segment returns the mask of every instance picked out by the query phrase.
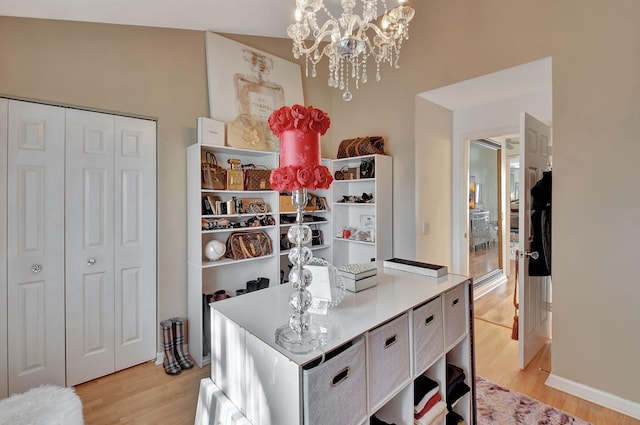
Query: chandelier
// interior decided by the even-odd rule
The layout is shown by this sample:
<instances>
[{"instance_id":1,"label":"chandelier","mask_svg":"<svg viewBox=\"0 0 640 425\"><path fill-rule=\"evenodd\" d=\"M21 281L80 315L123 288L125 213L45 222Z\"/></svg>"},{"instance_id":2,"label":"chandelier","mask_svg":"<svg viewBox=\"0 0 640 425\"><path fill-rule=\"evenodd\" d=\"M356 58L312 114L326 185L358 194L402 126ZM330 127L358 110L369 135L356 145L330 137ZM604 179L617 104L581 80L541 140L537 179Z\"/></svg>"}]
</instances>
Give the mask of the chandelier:
<instances>
[{"instance_id":1,"label":"chandelier","mask_svg":"<svg viewBox=\"0 0 640 425\"><path fill-rule=\"evenodd\" d=\"M309 67L311 63L311 76L316 77L316 66L325 55L329 59L329 86L343 90L343 99L347 101L351 100L350 81L358 88L360 83L366 83L368 79L367 72L367 63L370 57L375 61L376 82L381 79L380 68L381 64L386 62L391 66L399 69L399 57L403 40L409 38L408 27L415 13L412 7L404 5L407 0L398 0L399 5L387 11L386 0L359 0L362 4L362 17L353 12L358 0L341 0L342 13L337 20L326 7L323 0L296 0L295 23L288 26L287 34L293 41L293 55L297 59L304 54L306 66L306 75L309 76ZM317 13L322 9L328 18L321 26L318 22ZM378 3L382 4L382 16L378 17ZM327 43L321 47L322 42Z\"/></svg>"}]
</instances>

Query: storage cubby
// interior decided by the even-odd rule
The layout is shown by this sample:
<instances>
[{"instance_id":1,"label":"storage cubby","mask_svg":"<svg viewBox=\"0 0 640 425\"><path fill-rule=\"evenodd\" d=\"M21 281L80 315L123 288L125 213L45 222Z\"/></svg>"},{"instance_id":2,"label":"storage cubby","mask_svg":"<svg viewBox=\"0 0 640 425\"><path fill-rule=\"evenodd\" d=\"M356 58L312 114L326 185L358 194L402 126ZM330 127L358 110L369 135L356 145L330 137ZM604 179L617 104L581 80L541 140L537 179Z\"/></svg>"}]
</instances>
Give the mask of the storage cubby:
<instances>
[{"instance_id":1,"label":"storage cubby","mask_svg":"<svg viewBox=\"0 0 640 425\"><path fill-rule=\"evenodd\" d=\"M409 424L413 423L413 416L412 412L413 400L413 389L411 385L405 385L395 396L391 398L376 411L372 415L389 424Z\"/></svg>"},{"instance_id":2,"label":"storage cubby","mask_svg":"<svg viewBox=\"0 0 640 425\"><path fill-rule=\"evenodd\" d=\"M365 343L364 338L360 337L331 352L323 359L303 367L303 379L304 423L330 425L342 425L350 423L357 424L362 422L367 415L366 390ZM333 408L327 409L328 404Z\"/></svg>"},{"instance_id":3,"label":"storage cubby","mask_svg":"<svg viewBox=\"0 0 640 425\"><path fill-rule=\"evenodd\" d=\"M417 377L414 381L414 398L412 400L412 421L409 423L413 423L414 415L419 415L423 409L428 408L431 413L423 413L421 419L428 423L433 423L430 421L426 421L424 415L430 414L432 416L436 416L440 414L446 415L439 421L435 424L445 424L447 408L446 407L446 382L444 370L445 370L445 357L441 356L432 367ZM435 388L426 387L425 383L420 381L425 377L435 383ZM435 404L429 407L430 403L437 394L439 399ZM420 386L422 391L417 391L416 387ZM415 396L418 392L418 397Z\"/></svg>"},{"instance_id":4,"label":"storage cubby","mask_svg":"<svg viewBox=\"0 0 640 425\"><path fill-rule=\"evenodd\" d=\"M406 313L368 332L368 357L367 361L369 376L369 404L371 410L377 410L410 381L410 348L408 314Z\"/></svg>"},{"instance_id":5,"label":"storage cubby","mask_svg":"<svg viewBox=\"0 0 640 425\"><path fill-rule=\"evenodd\" d=\"M462 288L455 288L444 293L444 333L445 335L444 344L447 351L465 337L469 324L467 313L468 305L468 293Z\"/></svg>"},{"instance_id":6,"label":"storage cubby","mask_svg":"<svg viewBox=\"0 0 640 425\"><path fill-rule=\"evenodd\" d=\"M452 406L452 410L458 413L464 418L466 423L470 423L469 421L472 416L472 410L473 402L472 397L474 384L473 379L474 379L472 367L468 354L469 350L468 339L463 339L446 354L446 359L447 365L452 365L461 369L464 374L464 384L470 389L455 401L448 399L447 403Z\"/></svg>"},{"instance_id":7,"label":"storage cubby","mask_svg":"<svg viewBox=\"0 0 640 425\"><path fill-rule=\"evenodd\" d=\"M378 261L378 283L375 287L356 293L347 292L341 304L322 316L313 316L316 322L327 329L326 344L308 354L294 354L275 343L275 329L287 323L290 312L288 301L292 289L286 284L212 304L212 328L213 354L211 383L221 390L216 396L222 404L228 397L239 413L254 425L310 425L319 423L349 425L369 424L373 417L389 424L414 424L414 394L416 378L423 374L437 382L442 399L446 403L446 371L448 363L454 363L464 370L466 383L473 383L472 337L468 320L456 343L444 350L447 322L458 324L458 308L446 315L444 303L457 297L463 312L472 307L468 304L471 281L464 276L450 275L437 279L396 271L388 274ZM469 424L475 423L472 396L470 392L462 397L455 408ZM420 363L418 352L426 345L440 346L439 352L429 354L426 363ZM441 323L441 328L430 328L431 324ZM416 330L428 324L429 331ZM214 403L204 399L203 405Z\"/></svg>"},{"instance_id":8,"label":"storage cubby","mask_svg":"<svg viewBox=\"0 0 640 425\"><path fill-rule=\"evenodd\" d=\"M443 313L442 296L438 297L427 302L413 310L414 365L414 369L416 373L416 377L428 369L439 358L443 355L444 346L443 321Z\"/></svg>"}]
</instances>

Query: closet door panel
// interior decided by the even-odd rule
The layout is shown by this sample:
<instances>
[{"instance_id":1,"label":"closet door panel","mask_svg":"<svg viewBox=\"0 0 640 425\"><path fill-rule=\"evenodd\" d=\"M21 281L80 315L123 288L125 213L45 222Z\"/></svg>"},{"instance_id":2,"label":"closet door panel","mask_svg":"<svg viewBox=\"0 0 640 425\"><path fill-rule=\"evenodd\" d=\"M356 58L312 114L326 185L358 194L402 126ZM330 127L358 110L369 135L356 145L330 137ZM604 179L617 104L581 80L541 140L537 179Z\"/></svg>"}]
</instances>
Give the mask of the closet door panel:
<instances>
[{"instance_id":1,"label":"closet door panel","mask_svg":"<svg viewBox=\"0 0 640 425\"><path fill-rule=\"evenodd\" d=\"M9 393L21 392L42 383L65 384L64 256L64 109L26 102L9 101L8 124L7 191L8 199L7 222L11 224L7 229L8 275L7 302L8 345Z\"/></svg>"},{"instance_id":2,"label":"closet door panel","mask_svg":"<svg viewBox=\"0 0 640 425\"><path fill-rule=\"evenodd\" d=\"M7 304L7 201L7 176L6 172L0 172L0 304L2 313L0 315L0 399L8 396L8 374L7 370L8 366L7 353L7 316L5 307ZM7 170L7 161L8 103L8 99L0 99L0 170Z\"/></svg>"},{"instance_id":3,"label":"closet door panel","mask_svg":"<svg viewBox=\"0 0 640 425\"><path fill-rule=\"evenodd\" d=\"M115 185L117 194L114 205L117 212L115 219L115 288L116 370L122 369L155 358L157 329L156 304L156 127L153 121L123 117L115 117Z\"/></svg>"},{"instance_id":4,"label":"closet door panel","mask_svg":"<svg viewBox=\"0 0 640 425\"><path fill-rule=\"evenodd\" d=\"M114 350L114 208L114 117L106 114L69 109L67 113L66 168L66 261L67 385L75 385L115 371Z\"/></svg>"}]
</instances>

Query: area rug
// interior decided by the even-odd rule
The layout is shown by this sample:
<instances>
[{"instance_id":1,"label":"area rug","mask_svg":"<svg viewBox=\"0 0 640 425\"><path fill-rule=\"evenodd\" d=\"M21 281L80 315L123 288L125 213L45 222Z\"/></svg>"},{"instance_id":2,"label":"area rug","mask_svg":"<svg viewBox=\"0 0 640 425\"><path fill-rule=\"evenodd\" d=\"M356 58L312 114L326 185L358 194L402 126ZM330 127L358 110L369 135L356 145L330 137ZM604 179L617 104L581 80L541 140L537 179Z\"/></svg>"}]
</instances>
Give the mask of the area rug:
<instances>
[{"instance_id":1,"label":"area rug","mask_svg":"<svg viewBox=\"0 0 640 425\"><path fill-rule=\"evenodd\" d=\"M477 425L588 425L590 424L567 413L521 394L510 390L486 379L476 376L476 395Z\"/></svg>"}]
</instances>

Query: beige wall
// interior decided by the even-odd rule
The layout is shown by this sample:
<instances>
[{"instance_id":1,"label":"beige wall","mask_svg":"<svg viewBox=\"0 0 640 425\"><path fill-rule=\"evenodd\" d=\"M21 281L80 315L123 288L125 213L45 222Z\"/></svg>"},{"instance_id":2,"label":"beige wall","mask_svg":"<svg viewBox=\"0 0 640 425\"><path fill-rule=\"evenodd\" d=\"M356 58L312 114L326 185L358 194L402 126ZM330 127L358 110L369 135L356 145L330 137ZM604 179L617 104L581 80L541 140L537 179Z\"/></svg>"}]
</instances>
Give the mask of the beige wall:
<instances>
[{"instance_id":1,"label":"beige wall","mask_svg":"<svg viewBox=\"0 0 640 425\"><path fill-rule=\"evenodd\" d=\"M205 56L204 32L191 31L0 17L0 94L5 96L158 119L157 177L158 197L158 320L179 316L186 317L186 147L196 141L195 123L198 116L208 116L208 95ZM250 37L234 37L240 41L285 58L290 54L290 44L284 40ZM331 107L331 91L313 88L322 84L318 79L305 83L306 100L326 109Z\"/></svg>"},{"instance_id":2,"label":"beige wall","mask_svg":"<svg viewBox=\"0 0 640 425\"><path fill-rule=\"evenodd\" d=\"M164 30L147 28L6 18L0 19L0 54L2 61L0 68L0 93L12 97L17 97L139 116L157 118L158 140L157 158L158 276L158 320L179 316L186 316L186 238L185 147L195 140L195 119L199 116L206 116L208 109L203 33L175 30Z\"/></svg>"},{"instance_id":3,"label":"beige wall","mask_svg":"<svg viewBox=\"0 0 640 425\"><path fill-rule=\"evenodd\" d=\"M417 13L410 40L403 46L402 70L385 72L380 83L370 83L354 93L354 100L347 105L334 100L333 116L350 116L335 131L336 140L351 134L382 133L388 138L389 150L394 156L394 255L410 251L404 244L416 231L413 209L405 209L412 201L414 176L413 155L428 149L415 145L411 130L424 124L414 122L414 95L419 93L549 56L553 58L554 207L553 262L553 374L636 403L640 402L640 370L635 359L640 358L640 317L637 313L640 290L636 275L636 240L640 233L640 223L637 219L640 197L635 183L640 177L640 168L635 163L640 156L640 26L640 3L634 0L594 1L567 0L454 2L448 0L412 1ZM426 167L440 159L425 157ZM443 185L450 181L449 176L443 176Z\"/></svg>"},{"instance_id":4,"label":"beige wall","mask_svg":"<svg viewBox=\"0 0 640 425\"><path fill-rule=\"evenodd\" d=\"M454 2L447 0L412 1L417 13L409 41L403 46L402 70L383 69L383 81L376 83L372 77L347 104L325 86L326 77L305 83L306 102L327 110L333 119L332 135L323 155L333 157L339 140L360 135L384 135L394 160L394 256L410 256L415 253L415 94L552 55L553 59L554 193L554 318L553 373L559 376L640 403L640 370L636 362L640 355L640 315L636 314L640 291L636 278L637 241L640 229L637 211L640 206L640 168L635 164L640 155L640 25L640 3L635 0L565 0ZM0 18L0 93L158 118L159 319L186 314L185 146L194 141L194 118L208 115L203 33L197 32ZM239 37L240 41L289 58L289 44L282 40ZM429 150L443 157L451 156L439 146ZM432 225L449 228L450 217ZM443 184L448 184L451 176L443 176Z\"/></svg>"}]
</instances>

